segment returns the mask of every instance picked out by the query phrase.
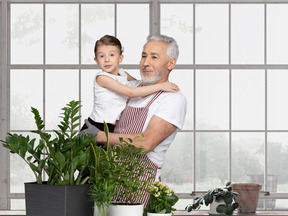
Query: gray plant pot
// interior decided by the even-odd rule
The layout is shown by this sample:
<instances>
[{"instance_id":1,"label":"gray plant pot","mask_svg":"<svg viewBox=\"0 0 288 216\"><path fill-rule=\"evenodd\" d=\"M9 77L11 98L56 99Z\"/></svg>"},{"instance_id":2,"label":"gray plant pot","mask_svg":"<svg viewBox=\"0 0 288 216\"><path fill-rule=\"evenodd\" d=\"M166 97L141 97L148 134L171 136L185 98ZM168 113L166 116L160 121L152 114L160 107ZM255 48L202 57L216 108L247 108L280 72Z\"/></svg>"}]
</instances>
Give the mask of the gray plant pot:
<instances>
[{"instance_id":1,"label":"gray plant pot","mask_svg":"<svg viewBox=\"0 0 288 216\"><path fill-rule=\"evenodd\" d=\"M94 203L90 199L89 194L88 196L89 186L87 185L63 186L59 186L43 184L29 183L25 183L26 214L26 216L89 216L93 216L93 207Z\"/></svg>"}]
</instances>

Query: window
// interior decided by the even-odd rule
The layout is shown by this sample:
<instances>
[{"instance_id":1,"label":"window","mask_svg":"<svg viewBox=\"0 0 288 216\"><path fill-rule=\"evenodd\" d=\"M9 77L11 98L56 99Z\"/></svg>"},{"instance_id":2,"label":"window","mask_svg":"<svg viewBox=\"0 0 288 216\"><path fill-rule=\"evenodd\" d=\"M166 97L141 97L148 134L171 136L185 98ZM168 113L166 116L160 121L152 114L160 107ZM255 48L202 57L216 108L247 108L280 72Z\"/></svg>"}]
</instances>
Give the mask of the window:
<instances>
[{"instance_id":1,"label":"window","mask_svg":"<svg viewBox=\"0 0 288 216\"><path fill-rule=\"evenodd\" d=\"M284 171L288 164L288 121L286 95L288 76L287 52L288 48L287 36L288 0L244 1L230 0L224 1L190 0L176 1L167 0L143 1L121 0L115 2L83 0L77 3L67 0L58 2L37 0L30 2L0 0L1 17L1 112L1 119L8 120L1 122L1 140L7 132L29 133L34 126L30 113L30 105L38 108L46 123L46 130L50 133L55 126L60 108L71 100L81 100L83 107L81 111L83 119L91 113L92 95L92 83L95 72L99 67L94 63L93 49L95 41L106 33L117 36L123 44L125 57L122 66L135 77L140 79L138 68L142 48L148 34L160 33L174 37L179 44L180 54L176 68L172 71L170 80L177 83L187 98L188 106L186 119L183 130L179 132L167 153L162 180L181 194L177 209L184 209L187 204L192 202L191 191L201 191L225 184L229 179L233 182L259 182L263 184L262 191L270 191L271 196L260 201L258 208L263 209L283 209L287 204L288 195L287 186L287 175ZM20 167L19 159L0 148L0 167L5 171L0 173L1 182L7 179L9 184L0 183L1 199L8 201L0 204L2 209L24 209L24 191L23 182L34 180L27 168Z\"/></svg>"}]
</instances>

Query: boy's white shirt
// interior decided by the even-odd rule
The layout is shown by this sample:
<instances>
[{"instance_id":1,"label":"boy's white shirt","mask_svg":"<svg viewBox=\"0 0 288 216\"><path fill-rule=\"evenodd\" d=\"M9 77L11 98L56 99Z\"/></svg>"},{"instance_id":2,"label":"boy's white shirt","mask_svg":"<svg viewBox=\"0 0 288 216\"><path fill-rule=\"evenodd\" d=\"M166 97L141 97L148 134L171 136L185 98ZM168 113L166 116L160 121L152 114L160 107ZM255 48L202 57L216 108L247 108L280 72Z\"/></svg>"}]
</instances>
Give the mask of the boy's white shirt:
<instances>
[{"instance_id":1,"label":"boy's white shirt","mask_svg":"<svg viewBox=\"0 0 288 216\"><path fill-rule=\"evenodd\" d=\"M118 72L121 76L118 76L108 73L104 71L99 71L96 75L94 81L94 85L93 89L94 93L94 97L93 110L90 116L91 119L96 122L103 123L104 121L107 123L115 124L116 122L119 118L122 111L125 107L126 106L127 96L121 95L114 92L106 88L104 88L98 85L96 81L97 76L102 75L104 75L112 78L124 85L129 86L129 82L127 78L127 74L125 72L121 67Z\"/></svg>"}]
</instances>

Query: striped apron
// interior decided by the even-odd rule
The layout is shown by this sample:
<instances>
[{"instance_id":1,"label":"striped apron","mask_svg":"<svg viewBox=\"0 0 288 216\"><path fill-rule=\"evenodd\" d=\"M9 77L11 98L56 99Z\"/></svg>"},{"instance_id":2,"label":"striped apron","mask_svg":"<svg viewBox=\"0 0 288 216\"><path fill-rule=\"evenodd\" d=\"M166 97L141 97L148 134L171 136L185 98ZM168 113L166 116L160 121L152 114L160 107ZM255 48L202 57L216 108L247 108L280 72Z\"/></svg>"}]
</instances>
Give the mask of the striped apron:
<instances>
[{"instance_id":1,"label":"striped apron","mask_svg":"<svg viewBox=\"0 0 288 216\"><path fill-rule=\"evenodd\" d=\"M149 108L152 103L160 96L163 91L158 91L154 96L148 103L145 107L134 107L128 106L129 99L125 108L123 111L117 124L114 131L116 133L131 134L138 133L142 133L143 128L148 115ZM155 179L158 167L149 159L147 155L143 155L142 158L146 161L145 166L151 168L146 173L143 180L146 180L152 183L156 180ZM149 194L144 190L148 188L148 184L143 190L137 192L138 194L142 194L143 197L138 197L135 201L134 199L134 203L143 203L145 208L147 204L149 199ZM118 202L124 202L124 199L118 196L117 196L113 199Z\"/></svg>"}]
</instances>

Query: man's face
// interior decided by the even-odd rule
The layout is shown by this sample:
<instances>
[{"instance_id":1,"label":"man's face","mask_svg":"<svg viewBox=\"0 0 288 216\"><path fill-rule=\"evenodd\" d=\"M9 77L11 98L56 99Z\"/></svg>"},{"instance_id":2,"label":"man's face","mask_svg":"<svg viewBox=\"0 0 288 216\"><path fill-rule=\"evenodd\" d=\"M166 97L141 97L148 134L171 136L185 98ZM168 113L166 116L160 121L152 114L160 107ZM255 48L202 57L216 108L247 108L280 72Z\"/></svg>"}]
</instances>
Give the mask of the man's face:
<instances>
[{"instance_id":1,"label":"man's face","mask_svg":"<svg viewBox=\"0 0 288 216\"><path fill-rule=\"evenodd\" d=\"M163 82L168 80L169 72L172 68L170 69L169 65L170 65L168 60L167 57L167 50L168 44L164 42L160 41L149 41L145 46L143 50L142 55L140 62L140 70L142 79L144 83L148 85Z\"/></svg>"}]
</instances>

